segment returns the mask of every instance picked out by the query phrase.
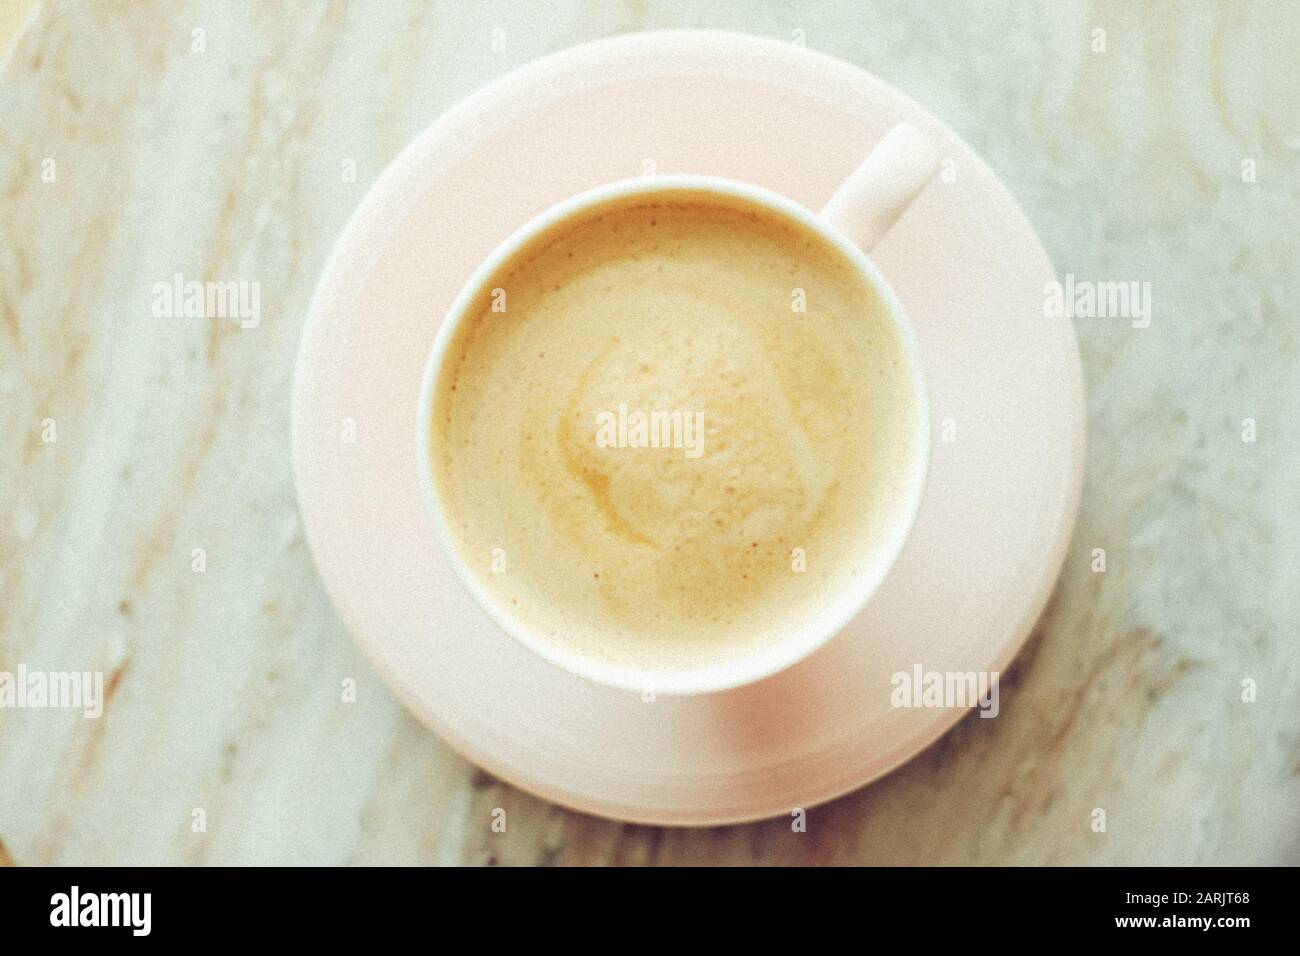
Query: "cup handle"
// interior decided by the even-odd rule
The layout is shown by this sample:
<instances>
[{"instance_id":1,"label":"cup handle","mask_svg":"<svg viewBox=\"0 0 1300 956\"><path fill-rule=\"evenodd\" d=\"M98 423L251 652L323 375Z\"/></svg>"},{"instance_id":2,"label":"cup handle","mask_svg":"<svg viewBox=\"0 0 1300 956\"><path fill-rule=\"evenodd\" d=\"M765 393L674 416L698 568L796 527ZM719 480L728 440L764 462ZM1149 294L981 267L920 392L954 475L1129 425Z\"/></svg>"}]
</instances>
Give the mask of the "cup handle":
<instances>
[{"instance_id":1,"label":"cup handle","mask_svg":"<svg viewBox=\"0 0 1300 956\"><path fill-rule=\"evenodd\" d=\"M938 159L932 147L911 123L901 122L893 127L841 185L823 208L821 216L867 252L873 248L930 180L938 164Z\"/></svg>"}]
</instances>

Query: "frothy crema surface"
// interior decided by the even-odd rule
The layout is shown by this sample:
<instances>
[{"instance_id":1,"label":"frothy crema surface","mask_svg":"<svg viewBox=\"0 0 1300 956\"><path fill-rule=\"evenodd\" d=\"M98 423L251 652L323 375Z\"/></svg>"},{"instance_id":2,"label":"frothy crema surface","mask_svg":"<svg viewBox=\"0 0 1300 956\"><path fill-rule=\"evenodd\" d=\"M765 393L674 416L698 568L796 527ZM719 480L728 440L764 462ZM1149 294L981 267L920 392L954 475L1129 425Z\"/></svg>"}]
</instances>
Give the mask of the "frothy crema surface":
<instances>
[{"instance_id":1,"label":"frothy crema surface","mask_svg":"<svg viewBox=\"0 0 1300 956\"><path fill-rule=\"evenodd\" d=\"M871 567L903 518L920 452L916 384L901 338L882 299L840 250L792 218L739 199L685 192L617 200L575 215L536 237L491 277L454 336L435 386L431 436L435 491L459 553L500 612L546 640L596 659L650 670L718 665L773 643L799 629Z\"/></svg>"}]
</instances>

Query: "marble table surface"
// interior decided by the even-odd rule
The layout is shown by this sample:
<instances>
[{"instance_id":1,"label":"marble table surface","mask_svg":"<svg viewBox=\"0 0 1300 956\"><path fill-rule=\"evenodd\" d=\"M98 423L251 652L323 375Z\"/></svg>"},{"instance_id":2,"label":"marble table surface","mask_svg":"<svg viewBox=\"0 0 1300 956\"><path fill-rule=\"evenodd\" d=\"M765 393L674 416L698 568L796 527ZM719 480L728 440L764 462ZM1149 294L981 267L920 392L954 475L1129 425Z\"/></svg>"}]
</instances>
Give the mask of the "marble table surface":
<instances>
[{"instance_id":1,"label":"marble table surface","mask_svg":"<svg viewBox=\"0 0 1300 956\"><path fill-rule=\"evenodd\" d=\"M0 708L0 863L887 864L1300 863L1300 424L1300 3L1150 7L1138 4L684 3L213 3L39 5L0 71L0 669L103 671L105 710L98 720L60 709ZM1005 682L1000 720L967 719L909 764L871 786L809 813L806 833L783 820L708 830L655 829L584 817L533 798L477 770L405 713L354 647L321 588L296 514L287 429L292 360L312 286L337 234L369 184L409 139L468 92L539 55L612 33L667 27L717 27L800 41L878 73L943 117L982 154L1020 200L1062 275L1152 283L1152 323L1076 319L1087 379L1089 443L1081 516L1052 603ZM259 280L263 321L252 331L220 319L161 325L150 313L152 286L178 273ZM497 807L508 811L507 832L491 828ZM356 701L339 700L346 679L355 680Z\"/></svg>"}]
</instances>

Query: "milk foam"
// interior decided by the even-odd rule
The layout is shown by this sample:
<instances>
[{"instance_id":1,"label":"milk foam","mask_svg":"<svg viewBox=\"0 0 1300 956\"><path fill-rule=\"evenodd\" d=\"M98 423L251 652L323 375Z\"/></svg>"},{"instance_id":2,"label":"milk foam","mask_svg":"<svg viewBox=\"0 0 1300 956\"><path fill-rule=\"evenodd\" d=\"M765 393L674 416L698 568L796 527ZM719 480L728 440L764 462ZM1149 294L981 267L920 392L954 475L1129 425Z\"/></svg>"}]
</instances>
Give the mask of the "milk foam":
<instances>
[{"instance_id":1,"label":"milk foam","mask_svg":"<svg viewBox=\"0 0 1300 956\"><path fill-rule=\"evenodd\" d=\"M621 201L567 220L532 242L485 284L481 300L459 329L436 387L433 444L435 484L453 535L473 574L508 616L583 654L630 666L673 669L718 664L768 644L809 620L872 561L899 521L919 451L915 382L898 333L879 295L839 250L795 221L737 200L685 195ZM691 458L679 447L601 447L596 423L621 409L703 415L701 454Z\"/></svg>"}]
</instances>

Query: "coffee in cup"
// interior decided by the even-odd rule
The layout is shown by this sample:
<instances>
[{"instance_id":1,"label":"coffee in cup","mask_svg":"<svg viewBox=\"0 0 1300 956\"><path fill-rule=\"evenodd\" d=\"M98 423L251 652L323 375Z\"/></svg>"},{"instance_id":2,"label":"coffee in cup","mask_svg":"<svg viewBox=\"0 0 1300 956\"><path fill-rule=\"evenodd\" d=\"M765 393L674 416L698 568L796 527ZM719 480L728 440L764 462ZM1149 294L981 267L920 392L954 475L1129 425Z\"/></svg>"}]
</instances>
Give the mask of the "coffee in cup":
<instances>
[{"instance_id":1,"label":"coffee in cup","mask_svg":"<svg viewBox=\"0 0 1300 956\"><path fill-rule=\"evenodd\" d=\"M669 180L600 191L553 213L509 241L467 286L442 332L425 382L422 463L444 541L470 589L501 624L539 652L581 673L627 686L692 686L690 674L715 687L741 662L781 658L836 610L859 606L890 565L915 512L927 453L925 397L913 344L898 303L861 254L788 203L755 188Z\"/></svg>"}]
</instances>

